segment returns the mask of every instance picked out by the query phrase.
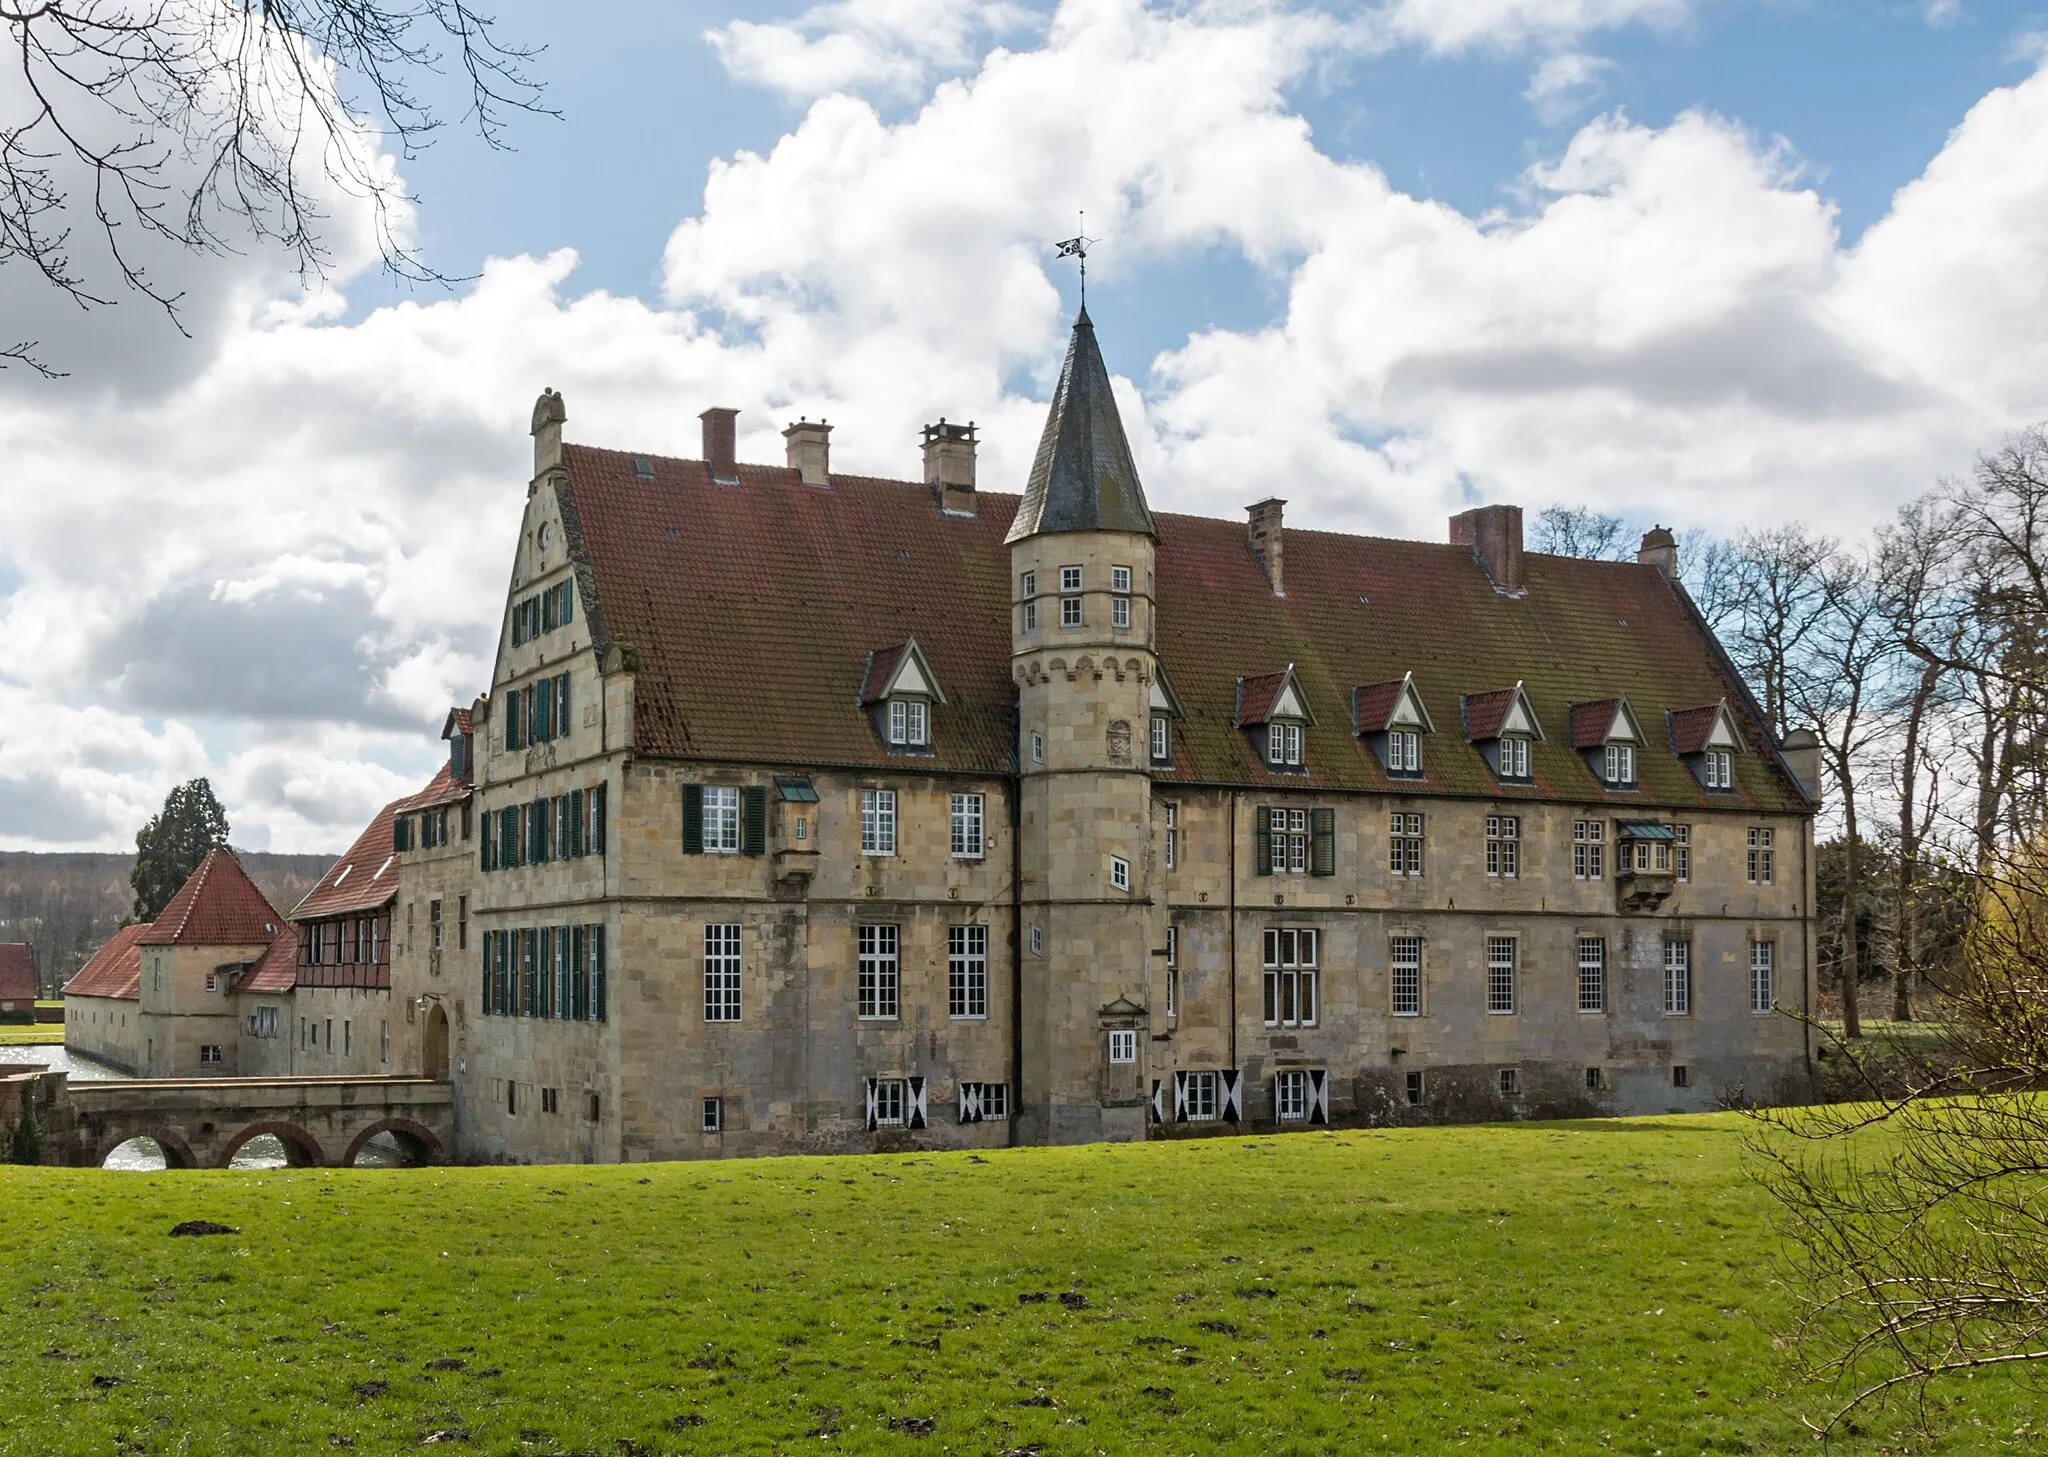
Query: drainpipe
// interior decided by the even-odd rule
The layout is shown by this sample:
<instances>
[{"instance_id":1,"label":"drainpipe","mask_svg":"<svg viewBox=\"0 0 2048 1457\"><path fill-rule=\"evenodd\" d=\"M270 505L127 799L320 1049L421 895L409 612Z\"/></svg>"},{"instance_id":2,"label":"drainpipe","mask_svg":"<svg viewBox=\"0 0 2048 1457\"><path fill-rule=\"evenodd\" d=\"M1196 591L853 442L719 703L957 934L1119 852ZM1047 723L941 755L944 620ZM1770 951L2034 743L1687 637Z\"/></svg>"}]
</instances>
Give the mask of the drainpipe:
<instances>
[{"instance_id":1,"label":"drainpipe","mask_svg":"<svg viewBox=\"0 0 2048 1457\"><path fill-rule=\"evenodd\" d=\"M1815 947L1813 875L1810 859L1812 843L1812 821L1809 817L1804 828L1801 840L1802 884L1802 901L1805 912L1802 946L1802 1008L1803 1012L1802 1039L1810 1089L1815 1088L1816 1078L1813 1044L1812 1005Z\"/></svg>"},{"instance_id":2,"label":"drainpipe","mask_svg":"<svg viewBox=\"0 0 2048 1457\"><path fill-rule=\"evenodd\" d=\"M1023 1104L1021 1073L1023 1050L1023 977L1022 972L1021 777L1012 777L1005 785L1005 797L1011 825L1011 849L1012 865L1010 946L1012 967L1011 986L1011 1024L1012 1091L1008 1133L1008 1146L1017 1146L1019 1117Z\"/></svg>"},{"instance_id":3,"label":"drainpipe","mask_svg":"<svg viewBox=\"0 0 2048 1457\"><path fill-rule=\"evenodd\" d=\"M1228 909L1229 1023L1229 1059L1232 1070L1238 1070L1238 1019L1237 1004L1238 982L1237 913L1237 828L1239 791L1232 790L1228 818L1229 848Z\"/></svg>"}]
</instances>

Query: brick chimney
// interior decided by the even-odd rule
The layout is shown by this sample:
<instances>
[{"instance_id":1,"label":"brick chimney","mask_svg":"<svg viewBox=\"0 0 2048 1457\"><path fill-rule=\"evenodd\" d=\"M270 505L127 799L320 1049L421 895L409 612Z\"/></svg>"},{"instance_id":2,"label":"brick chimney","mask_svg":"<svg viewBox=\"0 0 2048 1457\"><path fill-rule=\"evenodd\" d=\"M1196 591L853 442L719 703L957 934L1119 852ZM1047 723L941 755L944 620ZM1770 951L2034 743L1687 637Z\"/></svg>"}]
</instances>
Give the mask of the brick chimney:
<instances>
[{"instance_id":1,"label":"brick chimney","mask_svg":"<svg viewBox=\"0 0 2048 1457\"><path fill-rule=\"evenodd\" d=\"M551 387L547 387L537 399L532 412L530 429L534 450L534 476L538 477L561 465L562 443L562 428L566 418L564 399Z\"/></svg>"},{"instance_id":2,"label":"brick chimney","mask_svg":"<svg viewBox=\"0 0 2048 1457\"><path fill-rule=\"evenodd\" d=\"M1526 589L1523 554L1523 520L1520 506L1492 505L1470 509L1449 519L1450 544L1466 546L1482 567L1495 590L1503 595L1520 596Z\"/></svg>"},{"instance_id":3,"label":"brick chimney","mask_svg":"<svg viewBox=\"0 0 2048 1457\"><path fill-rule=\"evenodd\" d=\"M784 430L788 467L799 472L802 482L809 486L829 487L829 437L832 427L824 421L816 422L801 419Z\"/></svg>"},{"instance_id":4,"label":"brick chimney","mask_svg":"<svg viewBox=\"0 0 2048 1457\"><path fill-rule=\"evenodd\" d=\"M938 424L923 427L924 477L942 510L949 514L972 516L978 514L976 491L976 464L977 440L974 422L964 426L948 423L942 416Z\"/></svg>"},{"instance_id":5,"label":"brick chimney","mask_svg":"<svg viewBox=\"0 0 2048 1457\"><path fill-rule=\"evenodd\" d=\"M1674 534L1664 526L1656 525L1642 536L1637 554L1638 564L1655 567L1667 580L1676 580L1678 576L1677 546Z\"/></svg>"},{"instance_id":6,"label":"brick chimney","mask_svg":"<svg viewBox=\"0 0 2048 1457\"><path fill-rule=\"evenodd\" d=\"M739 410L728 407L713 407L701 413L703 458L715 483L733 485L738 484L736 457L736 418Z\"/></svg>"},{"instance_id":7,"label":"brick chimney","mask_svg":"<svg viewBox=\"0 0 2048 1457\"><path fill-rule=\"evenodd\" d=\"M1283 509L1286 501L1278 498L1269 498L1248 507L1248 539L1251 552L1266 577L1275 596L1284 596L1283 559Z\"/></svg>"}]
</instances>

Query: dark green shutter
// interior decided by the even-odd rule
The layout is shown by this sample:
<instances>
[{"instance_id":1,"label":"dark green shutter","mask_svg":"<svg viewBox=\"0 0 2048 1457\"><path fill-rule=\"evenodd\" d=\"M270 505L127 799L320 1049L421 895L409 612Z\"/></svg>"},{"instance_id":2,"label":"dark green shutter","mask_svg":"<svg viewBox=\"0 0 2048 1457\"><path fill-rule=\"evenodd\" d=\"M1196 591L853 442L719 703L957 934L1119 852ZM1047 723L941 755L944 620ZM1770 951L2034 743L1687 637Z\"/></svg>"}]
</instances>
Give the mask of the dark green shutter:
<instances>
[{"instance_id":1,"label":"dark green shutter","mask_svg":"<svg viewBox=\"0 0 2048 1457\"><path fill-rule=\"evenodd\" d=\"M504 745L507 752L515 751L523 747L523 722L520 697L518 690L507 690L503 707L504 723Z\"/></svg>"},{"instance_id":2,"label":"dark green shutter","mask_svg":"<svg viewBox=\"0 0 2048 1457\"><path fill-rule=\"evenodd\" d=\"M531 740L536 743L546 742L554 737L552 724L554 705L553 685L551 680L543 680L540 684L527 690L528 697L534 703Z\"/></svg>"},{"instance_id":3,"label":"dark green shutter","mask_svg":"<svg viewBox=\"0 0 2048 1457\"><path fill-rule=\"evenodd\" d=\"M574 578L566 579L560 584L561 600L559 612L559 619L562 625L567 626L573 621L575 592L574 587Z\"/></svg>"},{"instance_id":4,"label":"dark green shutter","mask_svg":"<svg viewBox=\"0 0 2048 1457\"><path fill-rule=\"evenodd\" d=\"M747 787L742 790L742 854L759 857L765 853L766 792L764 787Z\"/></svg>"},{"instance_id":5,"label":"dark green shutter","mask_svg":"<svg viewBox=\"0 0 2048 1457\"><path fill-rule=\"evenodd\" d=\"M686 854L703 854L703 787L698 784L686 784L683 789L683 849Z\"/></svg>"},{"instance_id":6,"label":"dark green shutter","mask_svg":"<svg viewBox=\"0 0 2048 1457\"><path fill-rule=\"evenodd\" d=\"M487 810L482 813L482 833L480 839L480 870L491 871L496 867L496 856L494 812Z\"/></svg>"},{"instance_id":7,"label":"dark green shutter","mask_svg":"<svg viewBox=\"0 0 2048 1457\"><path fill-rule=\"evenodd\" d=\"M566 737L571 727L570 704L570 675L565 672L556 679L556 737Z\"/></svg>"},{"instance_id":8,"label":"dark green shutter","mask_svg":"<svg viewBox=\"0 0 2048 1457\"><path fill-rule=\"evenodd\" d=\"M399 815L394 818L393 835L393 851L398 852L407 851L410 847L408 832L410 828L410 817L406 815Z\"/></svg>"},{"instance_id":9,"label":"dark green shutter","mask_svg":"<svg viewBox=\"0 0 2048 1457\"><path fill-rule=\"evenodd\" d=\"M1263 876L1271 874L1272 852L1272 809L1266 805L1255 808L1254 849L1254 874Z\"/></svg>"},{"instance_id":10,"label":"dark green shutter","mask_svg":"<svg viewBox=\"0 0 2048 1457\"><path fill-rule=\"evenodd\" d=\"M606 929L602 924L591 927L592 943L591 980L591 1006L590 1021L603 1022L607 1017Z\"/></svg>"},{"instance_id":11,"label":"dark green shutter","mask_svg":"<svg viewBox=\"0 0 2048 1457\"><path fill-rule=\"evenodd\" d=\"M567 796L569 807L567 818L569 829L569 842L565 850L566 857L577 858L586 854L585 817L585 790L573 789Z\"/></svg>"},{"instance_id":12,"label":"dark green shutter","mask_svg":"<svg viewBox=\"0 0 2048 1457\"><path fill-rule=\"evenodd\" d=\"M608 791L607 786L600 784L590 791L591 799L590 828L586 844L589 853L602 855L606 852L607 840L607 811Z\"/></svg>"},{"instance_id":13,"label":"dark green shutter","mask_svg":"<svg viewBox=\"0 0 2048 1457\"><path fill-rule=\"evenodd\" d=\"M1333 808L1317 808L1310 811L1311 840L1310 873L1315 876L1330 877L1336 874L1334 812Z\"/></svg>"}]
</instances>

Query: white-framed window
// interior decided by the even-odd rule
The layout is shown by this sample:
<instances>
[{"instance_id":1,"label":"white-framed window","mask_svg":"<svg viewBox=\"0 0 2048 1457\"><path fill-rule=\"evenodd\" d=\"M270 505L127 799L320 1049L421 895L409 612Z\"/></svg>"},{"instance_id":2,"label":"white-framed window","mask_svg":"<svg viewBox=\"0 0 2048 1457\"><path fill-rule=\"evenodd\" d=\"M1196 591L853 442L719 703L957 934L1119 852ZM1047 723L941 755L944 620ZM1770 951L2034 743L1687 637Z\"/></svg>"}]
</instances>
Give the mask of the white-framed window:
<instances>
[{"instance_id":1,"label":"white-framed window","mask_svg":"<svg viewBox=\"0 0 2048 1457\"><path fill-rule=\"evenodd\" d=\"M905 1081L898 1079L878 1079L874 1084L875 1123L879 1127L900 1127L905 1125L907 1101Z\"/></svg>"},{"instance_id":2,"label":"white-framed window","mask_svg":"<svg viewBox=\"0 0 2048 1457\"><path fill-rule=\"evenodd\" d=\"M1498 1069L1498 1089L1502 1097L1516 1097L1519 1093L1519 1077L1517 1068L1505 1067Z\"/></svg>"},{"instance_id":3,"label":"white-framed window","mask_svg":"<svg viewBox=\"0 0 2048 1457\"><path fill-rule=\"evenodd\" d=\"M737 787L706 786L703 790L703 848L708 853L739 854L741 846L740 809L741 794Z\"/></svg>"},{"instance_id":4,"label":"white-framed window","mask_svg":"<svg viewBox=\"0 0 2048 1457\"><path fill-rule=\"evenodd\" d=\"M980 1115L983 1121L1006 1121L1008 1113L1008 1083L984 1083L979 1085Z\"/></svg>"},{"instance_id":5,"label":"white-framed window","mask_svg":"<svg viewBox=\"0 0 2048 1457\"><path fill-rule=\"evenodd\" d=\"M1774 1010L1775 942L1754 939L1750 944L1750 1005L1753 1012L1768 1013Z\"/></svg>"},{"instance_id":6,"label":"white-framed window","mask_svg":"<svg viewBox=\"0 0 2048 1457\"><path fill-rule=\"evenodd\" d=\"M1420 774L1420 733L1412 730L1393 730L1387 734L1387 768L1389 772L1401 774Z\"/></svg>"},{"instance_id":7,"label":"white-framed window","mask_svg":"<svg viewBox=\"0 0 2048 1457\"><path fill-rule=\"evenodd\" d=\"M1078 596L1069 596L1060 598L1061 618L1061 627L1066 628L1076 628L1084 625L1083 604L1084 599Z\"/></svg>"},{"instance_id":8,"label":"white-framed window","mask_svg":"<svg viewBox=\"0 0 2048 1457\"><path fill-rule=\"evenodd\" d=\"M1747 881L1752 884L1771 885L1774 879L1774 829L1767 827L1750 827L1747 833Z\"/></svg>"},{"instance_id":9,"label":"white-framed window","mask_svg":"<svg viewBox=\"0 0 2048 1457\"><path fill-rule=\"evenodd\" d=\"M1121 857L1112 856L1110 860L1110 878L1113 888L1122 891L1128 891L1130 887L1130 866L1128 861Z\"/></svg>"},{"instance_id":10,"label":"white-framed window","mask_svg":"<svg viewBox=\"0 0 2048 1457\"><path fill-rule=\"evenodd\" d=\"M213 993L217 991L217 974L210 972L205 975L205 991L209 993Z\"/></svg>"},{"instance_id":11,"label":"white-framed window","mask_svg":"<svg viewBox=\"0 0 2048 1457\"><path fill-rule=\"evenodd\" d=\"M1267 764L1274 768L1293 768L1302 765L1302 728L1298 722L1270 723L1267 727Z\"/></svg>"},{"instance_id":12,"label":"white-framed window","mask_svg":"<svg viewBox=\"0 0 2048 1457\"><path fill-rule=\"evenodd\" d=\"M741 926L737 923L715 923L704 926L703 943L703 997L704 1019L709 1022L737 1022L741 1016Z\"/></svg>"},{"instance_id":13,"label":"white-framed window","mask_svg":"<svg viewBox=\"0 0 2048 1457\"><path fill-rule=\"evenodd\" d=\"M1020 598L1028 600L1036 596L1036 576L1035 571L1027 570L1020 575Z\"/></svg>"},{"instance_id":14,"label":"white-framed window","mask_svg":"<svg viewBox=\"0 0 2048 1457\"><path fill-rule=\"evenodd\" d=\"M432 899L429 906L430 948L435 952L443 949L443 929L444 925L443 902L439 899ZM566 844L566 836L561 841ZM566 796L562 802L566 804Z\"/></svg>"},{"instance_id":15,"label":"white-framed window","mask_svg":"<svg viewBox=\"0 0 2048 1457\"><path fill-rule=\"evenodd\" d=\"M1179 1013L1180 987L1180 972L1177 968L1169 967L1166 973L1165 993L1166 997L1166 1012L1169 1017L1177 1017Z\"/></svg>"},{"instance_id":16,"label":"white-framed window","mask_svg":"<svg viewBox=\"0 0 2048 1457\"><path fill-rule=\"evenodd\" d=\"M1131 625L1131 599L1126 596L1113 596L1111 600L1112 628L1126 631Z\"/></svg>"},{"instance_id":17,"label":"white-framed window","mask_svg":"<svg viewBox=\"0 0 2048 1457\"><path fill-rule=\"evenodd\" d=\"M1319 963L1319 935L1315 929L1267 928L1264 933L1264 1021L1269 1026L1315 1025L1317 1017L1317 979Z\"/></svg>"},{"instance_id":18,"label":"white-framed window","mask_svg":"<svg viewBox=\"0 0 2048 1457\"><path fill-rule=\"evenodd\" d=\"M895 924L860 925L857 929L857 978L858 1016L864 1019L892 1020L899 1016L900 981L899 929Z\"/></svg>"},{"instance_id":19,"label":"white-framed window","mask_svg":"<svg viewBox=\"0 0 2048 1457\"><path fill-rule=\"evenodd\" d=\"M1690 943L1683 940L1667 940L1664 944L1664 1012L1668 1015L1686 1015L1690 1013L1692 996L1690 961Z\"/></svg>"},{"instance_id":20,"label":"white-framed window","mask_svg":"<svg viewBox=\"0 0 2048 1457\"><path fill-rule=\"evenodd\" d=\"M1635 750L1633 745L1611 742L1604 747L1604 779L1610 785L1632 785L1635 781Z\"/></svg>"},{"instance_id":21,"label":"white-framed window","mask_svg":"<svg viewBox=\"0 0 2048 1457\"><path fill-rule=\"evenodd\" d=\"M1220 1074L1212 1070L1191 1072L1186 1076L1185 1111L1189 1121L1213 1121L1220 1116Z\"/></svg>"},{"instance_id":22,"label":"white-framed window","mask_svg":"<svg viewBox=\"0 0 2048 1457\"><path fill-rule=\"evenodd\" d=\"M1162 804L1164 824L1164 867L1169 870L1176 869L1178 856L1178 805L1173 802L1166 802Z\"/></svg>"},{"instance_id":23,"label":"white-framed window","mask_svg":"<svg viewBox=\"0 0 2048 1457\"><path fill-rule=\"evenodd\" d=\"M1301 1070L1286 1070L1275 1074L1275 1111L1277 1118L1285 1120L1299 1120L1307 1117L1308 1107L1309 1080L1306 1072Z\"/></svg>"},{"instance_id":24,"label":"white-framed window","mask_svg":"<svg viewBox=\"0 0 2048 1457\"><path fill-rule=\"evenodd\" d=\"M1394 877L1418 877L1423 873L1424 857L1424 814L1413 812L1393 811L1390 816L1389 870Z\"/></svg>"},{"instance_id":25,"label":"white-framed window","mask_svg":"<svg viewBox=\"0 0 2048 1457\"><path fill-rule=\"evenodd\" d=\"M1673 855L1676 880L1682 883L1691 881L1691 846L1689 825L1673 825Z\"/></svg>"},{"instance_id":26,"label":"white-framed window","mask_svg":"<svg viewBox=\"0 0 2048 1457\"><path fill-rule=\"evenodd\" d=\"M1725 750L1708 750L1703 757L1703 777L1705 787L1711 790L1729 790L1733 789L1732 770L1732 752Z\"/></svg>"},{"instance_id":27,"label":"white-framed window","mask_svg":"<svg viewBox=\"0 0 2048 1457\"><path fill-rule=\"evenodd\" d=\"M1516 1009L1516 973L1517 943L1514 937L1495 936L1487 938L1487 1009L1490 1014L1513 1014Z\"/></svg>"},{"instance_id":28,"label":"white-framed window","mask_svg":"<svg viewBox=\"0 0 2048 1457\"><path fill-rule=\"evenodd\" d=\"M988 1014L988 976L987 965L988 929L986 925L970 924L950 927L948 931L948 980L949 1014L954 1019L985 1019Z\"/></svg>"},{"instance_id":29,"label":"white-framed window","mask_svg":"<svg viewBox=\"0 0 2048 1457\"><path fill-rule=\"evenodd\" d=\"M1030 928L1029 937L1030 952L1034 955L1042 955L1044 948L1042 928L1035 925Z\"/></svg>"},{"instance_id":30,"label":"white-framed window","mask_svg":"<svg viewBox=\"0 0 2048 1457\"><path fill-rule=\"evenodd\" d=\"M1035 600L1026 600L1022 605L1022 626L1024 631L1028 632L1037 631L1037 605Z\"/></svg>"},{"instance_id":31,"label":"white-framed window","mask_svg":"<svg viewBox=\"0 0 2048 1457\"><path fill-rule=\"evenodd\" d=\"M1519 817L1508 815L1488 815L1486 821L1486 874L1498 878L1517 878L1519 871Z\"/></svg>"},{"instance_id":32,"label":"white-framed window","mask_svg":"<svg viewBox=\"0 0 2048 1457\"><path fill-rule=\"evenodd\" d=\"M1604 822L1596 820L1578 820L1573 822L1573 873L1576 880L1597 881L1604 877Z\"/></svg>"},{"instance_id":33,"label":"white-framed window","mask_svg":"<svg viewBox=\"0 0 2048 1457\"><path fill-rule=\"evenodd\" d=\"M1108 1059L1111 1064L1131 1064L1137 1061L1137 1032L1132 1029L1115 1029L1108 1032Z\"/></svg>"},{"instance_id":34,"label":"white-framed window","mask_svg":"<svg viewBox=\"0 0 2048 1457\"><path fill-rule=\"evenodd\" d=\"M1520 736L1507 736L1498 740L1499 776L1505 779L1525 780L1530 778L1530 739Z\"/></svg>"},{"instance_id":35,"label":"white-framed window","mask_svg":"<svg viewBox=\"0 0 2048 1457\"><path fill-rule=\"evenodd\" d=\"M925 747L928 742L928 706L924 701L916 699L892 699L889 703L889 735L891 744L904 747Z\"/></svg>"},{"instance_id":36,"label":"white-framed window","mask_svg":"<svg viewBox=\"0 0 2048 1457\"><path fill-rule=\"evenodd\" d=\"M1171 743L1170 718L1163 714L1154 714L1150 721L1150 757L1155 764L1164 764L1171 761Z\"/></svg>"},{"instance_id":37,"label":"white-framed window","mask_svg":"<svg viewBox=\"0 0 2048 1457\"><path fill-rule=\"evenodd\" d=\"M1290 809L1275 807L1270 810L1271 827L1269 861L1271 874L1305 874L1308 868L1309 849L1308 812L1302 809Z\"/></svg>"},{"instance_id":38,"label":"white-framed window","mask_svg":"<svg viewBox=\"0 0 2048 1457\"><path fill-rule=\"evenodd\" d=\"M1165 954L1165 961L1168 967L1178 967L1178 925L1170 925L1166 927Z\"/></svg>"},{"instance_id":39,"label":"white-framed window","mask_svg":"<svg viewBox=\"0 0 2048 1457\"><path fill-rule=\"evenodd\" d=\"M1060 591L1064 594L1080 593L1083 588L1083 568L1077 564L1060 567Z\"/></svg>"},{"instance_id":40,"label":"white-framed window","mask_svg":"<svg viewBox=\"0 0 2048 1457\"><path fill-rule=\"evenodd\" d=\"M862 790L861 795L861 850L866 855L895 855L897 845L896 792L892 790Z\"/></svg>"},{"instance_id":41,"label":"white-framed window","mask_svg":"<svg viewBox=\"0 0 2048 1457\"><path fill-rule=\"evenodd\" d=\"M706 1133L718 1133L723 1131L724 1123L722 1098L716 1097L702 1098L701 1130Z\"/></svg>"},{"instance_id":42,"label":"white-framed window","mask_svg":"<svg viewBox=\"0 0 2048 1457\"><path fill-rule=\"evenodd\" d=\"M1606 940L1602 937L1580 937L1578 941L1578 1010L1583 1013L1600 1013L1605 1011L1606 963Z\"/></svg>"},{"instance_id":43,"label":"white-framed window","mask_svg":"<svg viewBox=\"0 0 2048 1457\"><path fill-rule=\"evenodd\" d=\"M956 858L981 859L985 852L985 797L977 792L951 795L951 853Z\"/></svg>"},{"instance_id":44,"label":"white-framed window","mask_svg":"<svg viewBox=\"0 0 2048 1457\"><path fill-rule=\"evenodd\" d=\"M1045 761L1044 739L1042 733L1034 731L1030 737L1031 761L1036 764L1043 765Z\"/></svg>"},{"instance_id":45,"label":"white-framed window","mask_svg":"<svg viewBox=\"0 0 2048 1457\"><path fill-rule=\"evenodd\" d=\"M1390 1005L1394 1016L1420 1016L1422 1008L1422 942L1419 936L1403 935L1390 938Z\"/></svg>"},{"instance_id":46,"label":"white-framed window","mask_svg":"<svg viewBox=\"0 0 2048 1457\"><path fill-rule=\"evenodd\" d=\"M222 1047L218 1045L202 1045L200 1049L200 1063L204 1066L220 1066L223 1060Z\"/></svg>"},{"instance_id":47,"label":"white-framed window","mask_svg":"<svg viewBox=\"0 0 2048 1457\"><path fill-rule=\"evenodd\" d=\"M1128 566L1111 566L1111 591L1118 593L1129 593L1132 589L1132 569Z\"/></svg>"}]
</instances>

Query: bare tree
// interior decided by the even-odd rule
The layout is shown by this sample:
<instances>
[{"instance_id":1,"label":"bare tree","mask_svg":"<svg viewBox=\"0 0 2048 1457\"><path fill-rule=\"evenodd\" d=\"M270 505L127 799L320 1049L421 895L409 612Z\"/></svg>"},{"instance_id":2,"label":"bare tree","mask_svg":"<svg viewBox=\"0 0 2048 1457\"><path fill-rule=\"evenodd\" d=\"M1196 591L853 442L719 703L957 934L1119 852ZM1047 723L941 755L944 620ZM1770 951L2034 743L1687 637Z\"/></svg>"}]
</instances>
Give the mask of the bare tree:
<instances>
[{"instance_id":1,"label":"bare tree","mask_svg":"<svg viewBox=\"0 0 2048 1457\"><path fill-rule=\"evenodd\" d=\"M1728 589L1731 604L1725 613L1732 656L1759 698L1774 731L1781 736L1791 728L1790 682L1798 661L1829 610L1826 565L1838 548L1834 540L1816 535L1800 524L1744 532L1733 545Z\"/></svg>"},{"instance_id":2,"label":"bare tree","mask_svg":"<svg viewBox=\"0 0 2048 1457\"><path fill-rule=\"evenodd\" d=\"M498 41L492 21L466 0L0 0L0 30L9 48L0 76L0 264L26 268L82 307L106 305L123 291L143 295L177 320L180 295L153 277L146 254L153 241L196 252L222 252L248 237L281 246L306 278L323 277L330 260L318 195L323 179L370 201L385 266L410 279L440 278L396 235L392 210L405 200L365 139L379 130L410 159L443 123L418 87L443 66L445 46L468 88L468 116L488 144L500 145L511 113L541 111L538 86L524 68L537 52ZM50 373L28 339L0 349L0 369L10 360ZM77 260L82 226L105 261L95 267Z\"/></svg>"},{"instance_id":3,"label":"bare tree","mask_svg":"<svg viewBox=\"0 0 2048 1457\"><path fill-rule=\"evenodd\" d=\"M1589 508L1552 505L1537 512L1530 543L1532 549L1544 553L1600 560L1632 560L1626 525L1620 517L1595 512Z\"/></svg>"}]
</instances>

